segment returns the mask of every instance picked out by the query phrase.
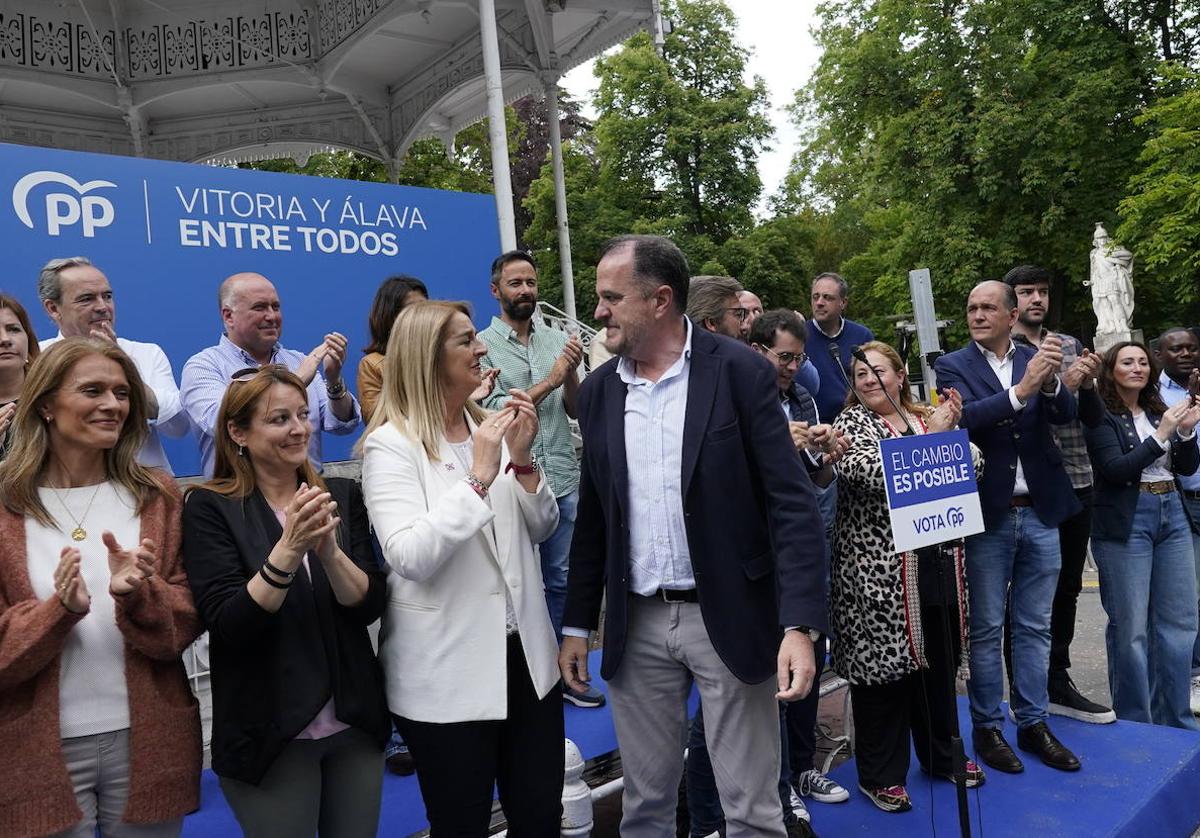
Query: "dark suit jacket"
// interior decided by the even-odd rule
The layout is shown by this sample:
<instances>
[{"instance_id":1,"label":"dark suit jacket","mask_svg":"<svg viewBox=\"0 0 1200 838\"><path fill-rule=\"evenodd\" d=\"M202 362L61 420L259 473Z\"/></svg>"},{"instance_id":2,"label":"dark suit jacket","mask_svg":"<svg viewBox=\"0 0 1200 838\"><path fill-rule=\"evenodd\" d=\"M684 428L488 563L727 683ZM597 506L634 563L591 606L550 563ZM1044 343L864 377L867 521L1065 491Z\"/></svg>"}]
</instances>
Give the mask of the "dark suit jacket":
<instances>
[{"instance_id":1,"label":"dark suit jacket","mask_svg":"<svg viewBox=\"0 0 1200 838\"><path fill-rule=\"evenodd\" d=\"M366 627L380 617L386 605L386 576L376 562L362 494L354 480L326 479L343 519L338 535L343 551L368 574L367 597L355 608L339 606L319 559L311 552L308 557L309 576L300 568L280 609L272 615L261 608L248 593L247 581L259 571L283 530L260 491L244 499L227 497L202 488L189 492L183 511L183 556L197 608L209 632L213 696L212 765L217 774L257 784L286 744L307 726L330 697L334 697L338 719L371 735L383 747L391 728L380 671Z\"/></svg>"},{"instance_id":2,"label":"dark suit jacket","mask_svg":"<svg viewBox=\"0 0 1200 838\"><path fill-rule=\"evenodd\" d=\"M1103 420L1097 427L1086 429L1088 451L1093 465L1094 485L1092 524L1091 533L1093 537L1123 542L1129 539L1138 499L1141 472L1163 454L1162 450L1153 439L1140 440L1130 413L1116 414L1106 411ZM1175 435L1170 446L1170 468L1177 475L1193 475L1200 466L1200 450L1195 437L1185 443ZM1161 415L1148 414L1152 426L1158 427ZM1200 521L1190 520L1193 530L1200 534ZM1188 516L1187 504L1183 504L1184 512ZM1182 489L1176 477L1177 491Z\"/></svg>"},{"instance_id":3,"label":"dark suit jacket","mask_svg":"<svg viewBox=\"0 0 1200 838\"><path fill-rule=\"evenodd\" d=\"M981 505L985 524L989 528L997 526L1009 511L1019 457L1034 510L1044 525L1055 527L1082 509L1062 464L1061 454L1050 433L1050 424L1065 424L1077 416L1077 399L1062 385L1054 398L1035 393L1021 411L1014 410L1008 394L977 345L973 341L965 347L941 357L934 363L939 388L954 387L962 394L963 414L959 425L968 430L971 441L979 447L984 457L983 473L979 483ZM1035 352L1030 346L1016 343L1012 379L1014 385L1020 380Z\"/></svg>"},{"instance_id":4,"label":"dark suit jacket","mask_svg":"<svg viewBox=\"0 0 1200 838\"><path fill-rule=\"evenodd\" d=\"M827 631L823 527L811 484L793 446L780 406L774 366L736 341L695 328L693 334L683 438L681 484L685 527L704 622L713 646L733 675L748 683L761 682L774 673L782 626L801 625ZM617 671L625 648L629 566L628 547L628 482L625 437L625 385L617 373L614 358L587 377L580 389L577 406L584 442L579 505L572 548L564 625L596 629L603 596L607 594L602 674L607 679Z\"/></svg>"}]
</instances>

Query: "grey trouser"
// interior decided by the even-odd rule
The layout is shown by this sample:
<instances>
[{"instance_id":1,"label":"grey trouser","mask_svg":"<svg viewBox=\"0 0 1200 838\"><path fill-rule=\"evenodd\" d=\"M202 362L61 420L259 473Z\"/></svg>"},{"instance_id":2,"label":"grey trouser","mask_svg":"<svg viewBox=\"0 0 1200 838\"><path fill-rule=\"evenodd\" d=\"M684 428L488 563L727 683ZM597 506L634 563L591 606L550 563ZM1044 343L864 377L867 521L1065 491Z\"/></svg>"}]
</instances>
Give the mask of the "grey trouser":
<instances>
[{"instance_id":1,"label":"grey trouser","mask_svg":"<svg viewBox=\"0 0 1200 838\"><path fill-rule=\"evenodd\" d=\"M325 738L314 740L294 740L287 745L257 786L231 778L219 777L221 788L246 838L302 838L320 833L321 838L372 838L377 835L383 773L382 749L365 732L351 728Z\"/></svg>"},{"instance_id":2,"label":"grey trouser","mask_svg":"<svg viewBox=\"0 0 1200 838\"><path fill-rule=\"evenodd\" d=\"M85 816L76 826L57 834L56 838L94 838L98 825L101 838L174 838L181 833L183 818L152 824L129 824L121 821L127 803L129 782L129 730L125 729L113 732L63 739L62 749L77 801Z\"/></svg>"},{"instance_id":3,"label":"grey trouser","mask_svg":"<svg viewBox=\"0 0 1200 838\"><path fill-rule=\"evenodd\" d=\"M626 645L619 669L609 683L613 717L625 775L621 838L659 838L675 834L677 794L682 771L687 725L687 701L693 681L697 684L705 710L706 741L726 818L727 838L786 838L777 788L781 749L779 715L774 678L752 686L735 679L717 655L705 629L698 604L668 604L658 599L630 596Z\"/></svg>"}]
</instances>

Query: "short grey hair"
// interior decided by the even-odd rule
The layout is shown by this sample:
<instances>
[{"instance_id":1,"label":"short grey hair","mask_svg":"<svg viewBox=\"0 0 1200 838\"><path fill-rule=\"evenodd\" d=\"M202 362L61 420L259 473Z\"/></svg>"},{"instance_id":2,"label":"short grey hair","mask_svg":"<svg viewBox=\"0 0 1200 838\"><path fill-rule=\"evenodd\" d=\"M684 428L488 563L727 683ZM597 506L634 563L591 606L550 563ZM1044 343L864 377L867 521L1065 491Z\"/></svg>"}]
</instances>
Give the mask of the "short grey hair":
<instances>
[{"instance_id":1,"label":"short grey hair","mask_svg":"<svg viewBox=\"0 0 1200 838\"><path fill-rule=\"evenodd\" d=\"M849 289L848 284L842 276L834 272L822 272L813 279L810 289L818 282L822 280L830 280L836 283L839 289L840 297L844 299L848 297L848 293Z\"/></svg>"},{"instance_id":2,"label":"short grey hair","mask_svg":"<svg viewBox=\"0 0 1200 838\"><path fill-rule=\"evenodd\" d=\"M722 276L695 276L690 279L686 315L699 326L707 319L717 323L723 318L726 301L732 296L736 299L738 293L744 290L742 285L732 277Z\"/></svg>"},{"instance_id":3,"label":"short grey hair","mask_svg":"<svg viewBox=\"0 0 1200 838\"><path fill-rule=\"evenodd\" d=\"M38 289L39 299L43 301L61 302L62 295L61 282L61 274L64 270L75 267L88 266L94 266L88 258L81 256L51 259L42 267L38 280Z\"/></svg>"}]
</instances>

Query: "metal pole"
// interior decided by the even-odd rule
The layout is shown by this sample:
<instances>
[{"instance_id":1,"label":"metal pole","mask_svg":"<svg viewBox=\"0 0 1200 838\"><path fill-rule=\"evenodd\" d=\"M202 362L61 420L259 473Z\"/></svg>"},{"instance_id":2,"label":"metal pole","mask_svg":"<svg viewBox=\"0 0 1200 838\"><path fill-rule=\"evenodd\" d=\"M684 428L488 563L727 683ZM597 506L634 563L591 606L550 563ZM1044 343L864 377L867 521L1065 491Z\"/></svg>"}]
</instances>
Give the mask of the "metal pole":
<instances>
[{"instance_id":1,"label":"metal pole","mask_svg":"<svg viewBox=\"0 0 1200 838\"><path fill-rule=\"evenodd\" d=\"M565 186L565 174L562 153L562 141L558 103L557 74L547 74L544 79L545 94L554 185L557 229L564 307L566 313L571 320L577 320L568 215Z\"/></svg>"},{"instance_id":2,"label":"metal pole","mask_svg":"<svg viewBox=\"0 0 1200 838\"><path fill-rule=\"evenodd\" d=\"M933 402L936 391L936 378L932 363L942 354L938 332L937 318L935 313L930 274L928 268L909 271L910 294L913 306L923 377L926 389L925 397L927 401Z\"/></svg>"},{"instance_id":3,"label":"metal pole","mask_svg":"<svg viewBox=\"0 0 1200 838\"><path fill-rule=\"evenodd\" d=\"M498 33L494 0L479 0L482 52L483 57L494 192L502 251L507 251L516 249L515 220L506 131L505 108L498 39Z\"/></svg>"}]
</instances>

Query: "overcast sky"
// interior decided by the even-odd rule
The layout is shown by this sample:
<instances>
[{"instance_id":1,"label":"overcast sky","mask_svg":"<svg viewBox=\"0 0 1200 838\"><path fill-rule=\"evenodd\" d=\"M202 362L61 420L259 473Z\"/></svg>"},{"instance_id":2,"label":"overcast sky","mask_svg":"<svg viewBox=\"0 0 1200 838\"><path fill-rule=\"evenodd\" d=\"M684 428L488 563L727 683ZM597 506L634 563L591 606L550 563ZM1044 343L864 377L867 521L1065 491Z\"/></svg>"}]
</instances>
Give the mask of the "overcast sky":
<instances>
[{"instance_id":1,"label":"overcast sky","mask_svg":"<svg viewBox=\"0 0 1200 838\"><path fill-rule=\"evenodd\" d=\"M819 55L808 29L814 24L816 0L789 0L785 3L760 0L725 0L738 18L737 40L751 51L747 72L747 81L754 75L762 76L767 84L771 103L770 117L776 133L770 150L759 157L759 168L764 187L764 197L774 193L781 184L798 141L797 135L784 109L793 99L795 91L806 83ZM592 63L588 62L563 77L563 86L579 100L589 99L596 87L596 80L592 73Z\"/></svg>"}]
</instances>

